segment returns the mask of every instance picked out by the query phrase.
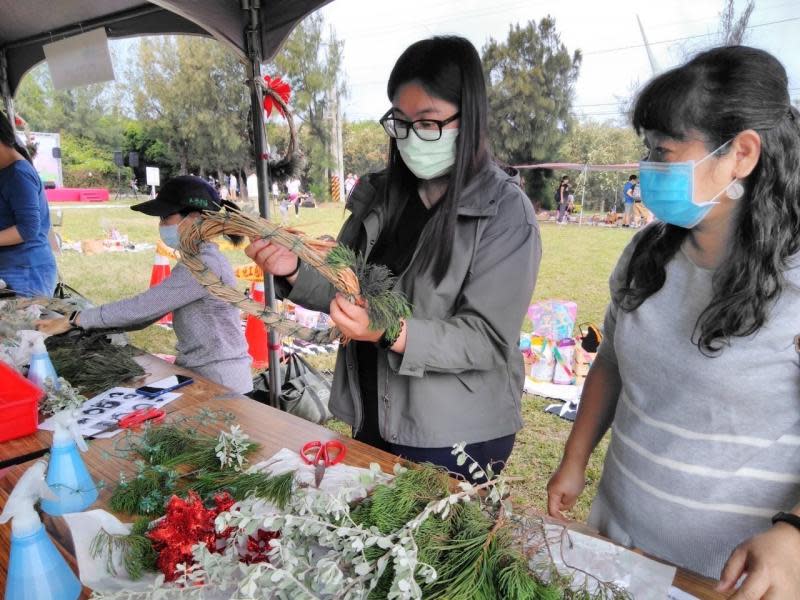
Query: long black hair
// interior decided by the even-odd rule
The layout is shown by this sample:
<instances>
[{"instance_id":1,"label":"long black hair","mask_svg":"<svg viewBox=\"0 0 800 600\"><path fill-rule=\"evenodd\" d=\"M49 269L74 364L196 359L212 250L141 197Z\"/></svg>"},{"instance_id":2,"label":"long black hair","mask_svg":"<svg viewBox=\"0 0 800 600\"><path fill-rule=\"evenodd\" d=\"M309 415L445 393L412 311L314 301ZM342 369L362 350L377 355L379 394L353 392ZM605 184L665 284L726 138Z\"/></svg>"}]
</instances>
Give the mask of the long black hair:
<instances>
[{"instance_id":1,"label":"long black hair","mask_svg":"<svg viewBox=\"0 0 800 600\"><path fill-rule=\"evenodd\" d=\"M13 148L23 156L27 161L32 162L29 154L25 148L18 143L15 135L14 128L9 120L3 112L0 112L0 143Z\"/></svg>"},{"instance_id":2,"label":"long black hair","mask_svg":"<svg viewBox=\"0 0 800 600\"><path fill-rule=\"evenodd\" d=\"M441 282L449 267L457 219L458 199L471 178L481 170L490 160L487 119L488 105L484 76L479 55L474 46L465 38L454 36L442 36L419 41L408 47L394 65L387 86L388 97L392 102L400 86L412 82L418 83L431 95L456 105L460 114L459 134L457 139L455 163L449 177L446 193L439 202L420 242L425 251L420 253L421 259L416 268L423 270L432 266L432 275L436 284ZM405 199L416 190L417 180L405 164L398 151L396 140L391 138L388 167L388 184L386 188L386 201L396 217Z\"/></svg>"},{"instance_id":3,"label":"long black hair","mask_svg":"<svg viewBox=\"0 0 800 600\"><path fill-rule=\"evenodd\" d=\"M684 65L664 73L650 82L639 95L633 114L633 125L638 134L648 129L682 141L690 131L700 132L710 153L745 130L754 129L761 137L761 153L756 167L744 182L745 196L738 201L730 244L725 259L713 276L713 297L698 319L692 339L705 354L716 355L734 337L744 337L757 332L766 321L770 309L786 285L783 273L790 258L800 251L800 112L790 104L786 71L777 59L765 51L743 46L728 46L703 52ZM666 267L689 233L687 229L659 222L643 232L627 269L625 284L615 299L624 311L632 311L663 286L666 278Z\"/></svg>"}]
</instances>

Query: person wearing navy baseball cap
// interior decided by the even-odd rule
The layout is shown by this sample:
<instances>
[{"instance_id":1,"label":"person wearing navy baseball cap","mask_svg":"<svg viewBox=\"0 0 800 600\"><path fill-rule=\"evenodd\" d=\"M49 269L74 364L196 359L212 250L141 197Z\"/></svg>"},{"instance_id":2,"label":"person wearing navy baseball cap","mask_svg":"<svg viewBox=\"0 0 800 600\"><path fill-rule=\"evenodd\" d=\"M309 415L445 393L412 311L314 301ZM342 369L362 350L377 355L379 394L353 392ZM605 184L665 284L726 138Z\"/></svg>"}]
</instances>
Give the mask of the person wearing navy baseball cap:
<instances>
[{"instance_id":1,"label":"person wearing navy baseball cap","mask_svg":"<svg viewBox=\"0 0 800 600\"><path fill-rule=\"evenodd\" d=\"M160 283L137 296L71 314L67 317L38 321L39 330L52 335L61 334L73 328L91 329L112 328L140 329L155 323L167 314L172 313L176 344L176 364L194 371L239 393L252 391L251 361L242 329L239 309L212 296L194 278L183 264L178 263L169 276ZM133 210L159 218L159 232L162 242L174 249L180 249L178 227L183 220L196 220L203 211L239 210L234 203L221 199L214 188L200 177L178 176L167 180L154 199L132 206ZM237 282L231 265L214 243L204 241L201 245L200 259L227 285L235 287ZM225 236L236 245L243 240L238 236Z\"/></svg>"}]
</instances>

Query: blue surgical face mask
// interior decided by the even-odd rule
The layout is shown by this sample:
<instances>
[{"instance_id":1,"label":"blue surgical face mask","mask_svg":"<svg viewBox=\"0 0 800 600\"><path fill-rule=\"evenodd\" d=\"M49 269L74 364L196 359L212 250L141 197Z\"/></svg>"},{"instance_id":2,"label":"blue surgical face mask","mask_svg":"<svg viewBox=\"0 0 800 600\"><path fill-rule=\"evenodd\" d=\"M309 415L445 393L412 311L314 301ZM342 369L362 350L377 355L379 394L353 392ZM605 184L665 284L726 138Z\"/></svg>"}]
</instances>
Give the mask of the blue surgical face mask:
<instances>
[{"instance_id":1,"label":"blue surgical face mask","mask_svg":"<svg viewBox=\"0 0 800 600\"><path fill-rule=\"evenodd\" d=\"M456 157L456 145L459 129L455 128L443 129L441 138L434 141L421 140L414 132L410 131L405 139L396 139L398 150L404 162L411 172L419 179L428 180L445 174L453 167Z\"/></svg>"},{"instance_id":2,"label":"blue surgical face mask","mask_svg":"<svg viewBox=\"0 0 800 600\"><path fill-rule=\"evenodd\" d=\"M180 243L179 226L183 219L178 224L170 225L159 225L159 234L162 241L171 248L178 250L180 249Z\"/></svg>"},{"instance_id":3,"label":"blue surgical face mask","mask_svg":"<svg viewBox=\"0 0 800 600\"><path fill-rule=\"evenodd\" d=\"M718 201L716 200L729 188L730 184L709 200L701 201L695 200L694 187L694 176L696 167L730 143L727 142L698 161L674 162L661 162L639 161L640 193L642 201L655 217L667 223L689 229L693 228L703 220Z\"/></svg>"}]
</instances>

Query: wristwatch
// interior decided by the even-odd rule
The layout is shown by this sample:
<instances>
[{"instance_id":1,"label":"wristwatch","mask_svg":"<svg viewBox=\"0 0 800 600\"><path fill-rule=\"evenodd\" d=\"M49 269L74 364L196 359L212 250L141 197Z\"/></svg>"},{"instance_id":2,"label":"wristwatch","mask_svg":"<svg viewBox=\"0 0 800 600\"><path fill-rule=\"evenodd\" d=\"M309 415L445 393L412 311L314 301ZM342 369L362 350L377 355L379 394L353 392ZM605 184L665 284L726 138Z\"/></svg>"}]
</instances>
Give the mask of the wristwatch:
<instances>
[{"instance_id":1,"label":"wristwatch","mask_svg":"<svg viewBox=\"0 0 800 600\"><path fill-rule=\"evenodd\" d=\"M377 342L378 347L384 350L389 350L395 343L399 337L402 327L401 327L395 335L388 335L388 330L384 331L384 332Z\"/></svg>"},{"instance_id":2,"label":"wristwatch","mask_svg":"<svg viewBox=\"0 0 800 600\"><path fill-rule=\"evenodd\" d=\"M72 328L80 328L80 325L77 324L77 319L80 313L80 311L74 311L69 315L68 320L69 323Z\"/></svg>"},{"instance_id":3,"label":"wristwatch","mask_svg":"<svg viewBox=\"0 0 800 600\"><path fill-rule=\"evenodd\" d=\"M773 516L771 520L773 525L779 522L784 522L791 525L800 531L800 516L794 514L792 513L780 512Z\"/></svg>"}]
</instances>

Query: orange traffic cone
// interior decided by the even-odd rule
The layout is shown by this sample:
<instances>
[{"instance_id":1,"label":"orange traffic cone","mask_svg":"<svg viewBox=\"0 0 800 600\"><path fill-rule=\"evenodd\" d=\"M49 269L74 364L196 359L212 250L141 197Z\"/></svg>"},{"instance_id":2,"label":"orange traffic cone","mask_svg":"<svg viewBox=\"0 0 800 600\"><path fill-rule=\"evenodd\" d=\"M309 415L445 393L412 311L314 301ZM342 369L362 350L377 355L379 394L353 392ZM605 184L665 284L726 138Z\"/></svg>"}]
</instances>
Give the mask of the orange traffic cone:
<instances>
[{"instance_id":1,"label":"orange traffic cone","mask_svg":"<svg viewBox=\"0 0 800 600\"><path fill-rule=\"evenodd\" d=\"M252 368L259 369L263 369L269 366L268 338L266 326L263 321L252 315L248 314L246 322L245 334L248 345L248 351L253 360L252 364ZM263 281L253 281L251 285L251 299L263 305L265 301L264 286Z\"/></svg>"},{"instance_id":2,"label":"orange traffic cone","mask_svg":"<svg viewBox=\"0 0 800 600\"><path fill-rule=\"evenodd\" d=\"M175 255L168 246L159 241L157 245L154 262L151 273L150 286L151 288L159 284L170 275L171 269L169 257ZM158 322L159 324L172 325L172 314L170 313L162 317Z\"/></svg>"}]
</instances>

